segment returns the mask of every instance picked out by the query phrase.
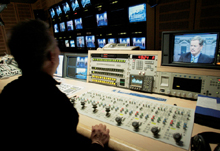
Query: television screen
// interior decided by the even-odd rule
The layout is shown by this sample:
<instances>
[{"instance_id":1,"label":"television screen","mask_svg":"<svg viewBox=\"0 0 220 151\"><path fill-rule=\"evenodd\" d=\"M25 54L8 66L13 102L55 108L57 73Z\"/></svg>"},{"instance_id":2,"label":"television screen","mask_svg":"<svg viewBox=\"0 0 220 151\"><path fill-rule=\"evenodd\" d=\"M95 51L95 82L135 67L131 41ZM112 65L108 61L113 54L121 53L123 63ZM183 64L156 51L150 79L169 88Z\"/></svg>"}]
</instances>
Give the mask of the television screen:
<instances>
[{"instance_id":1,"label":"television screen","mask_svg":"<svg viewBox=\"0 0 220 151\"><path fill-rule=\"evenodd\" d=\"M69 40L65 40L65 45L66 47L70 47Z\"/></svg>"},{"instance_id":2,"label":"television screen","mask_svg":"<svg viewBox=\"0 0 220 151\"><path fill-rule=\"evenodd\" d=\"M66 31L65 26L65 22L61 22L60 25L60 32L65 32Z\"/></svg>"},{"instance_id":3,"label":"television screen","mask_svg":"<svg viewBox=\"0 0 220 151\"><path fill-rule=\"evenodd\" d=\"M145 43L145 37L134 37L132 38L133 46L138 46L143 50L147 49L146 48Z\"/></svg>"},{"instance_id":4,"label":"television screen","mask_svg":"<svg viewBox=\"0 0 220 151\"><path fill-rule=\"evenodd\" d=\"M84 38L84 36L81 36L77 37L77 47L85 47Z\"/></svg>"},{"instance_id":5,"label":"television screen","mask_svg":"<svg viewBox=\"0 0 220 151\"><path fill-rule=\"evenodd\" d=\"M108 24L107 17L107 13L105 10L105 12L100 14L96 14L97 27L98 26L107 26Z\"/></svg>"},{"instance_id":6,"label":"television screen","mask_svg":"<svg viewBox=\"0 0 220 151\"><path fill-rule=\"evenodd\" d=\"M142 87L143 79L144 78L140 76L136 76L132 75L130 81L130 85L135 86Z\"/></svg>"},{"instance_id":7,"label":"television screen","mask_svg":"<svg viewBox=\"0 0 220 151\"><path fill-rule=\"evenodd\" d=\"M75 28L78 29L83 29L82 20L82 18L79 18L74 20L75 22Z\"/></svg>"},{"instance_id":8,"label":"television screen","mask_svg":"<svg viewBox=\"0 0 220 151\"><path fill-rule=\"evenodd\" d=\"M56 9L57 16L61 16L62 15L62 11L60 6L57 6L55 7Z\"/></svg>"},{"instance_id":9,"label":"television screen","mask_svg":"<svg viewBox=\"0 0 220 151\"><path fill-rule=\"evenodd\" d=\"M63 55L59 55L59 64L56 70L55 75L62 77L63 73L62 75L63 71L63 60L64 56Z\"/></svg>"},{"instance_id":10,"label":"television screen","mask_svg":"<svg viewBox=\"0 0 220 151\"><path fill-rule=\"evenodd\" d=\"M70 20L66 22L67 24L67 31L73 31L74 29L73 24L73 20Z\"/></svg>"},{"instance_id":11,"label":"television screen","mask_svg":"<svg viewBox=\"0 0 220 151\"><path fill-rule=\"evenodd\" d=\"M93 35L89 35L91 36L86 36L86 46L89 48L95 48L95 36Z\"/></svg>"},{"instance_id":12,"label":"television screen","mask_svg":"<svg viewBox=\"0 0 220 151\"><path fill-rule=\"evenodd\" d=\"M117 42L116 38L108 38L108 44L111 43L117 43Z\"/></svg>"},{"instance_id":13,"label":"television screen","mask_svg":"<svg viewBox=\"0 0 220 151\"><path fill-rule=\"evenodd\" d=\"M75 41L74 40L70 40L70 47L75 47Z\"/></svg>"},{"instance_id":14,"label":"television screen","mask_svg":"<svg viewBox=\"0 0 220 151\"><path fill-rule=\"evenodd\" d=\"M51 18L55 18L55 13L54 8L52 8L49 10L51 17Z\"/></svg>"},{"instance_id":15,"label":"television screen","mask_svg":"<svg viewBox=\"0 0 220 151\"><path fill-rule=\"evenodd\" d=\"M130 6L128 9L129 21L130 23L135 22L141 22L146 21L146 4L138 4L140 5Z\"/></svg>"},{"instance_id":16,"label":"television screen","mask_svg":"<svg viewBox=\"0 0 220 151\"><path fill-rule=\"evenodd\" d=\"M81 0L82 7L85 8L91 5L91 1L89 0Z\"/></svg>"},{"instance_id":17,"label":"television screen","mask_svg":"<svg viewBox=\"0 0 220 151\"><path fill-rule=\"evenodd\" d=\"M79 5L78 0L70 0L71 7L73 11L75 11L79 9L80 8Z\"/></svg>"},{"instance_id":18,"label":"television screen","mask_svg":"<svg viewBox=\"0 0 220 151\"><path fill-rule=\"evenodd\" d=\"M130 38L119 38L119 43L126 43L128 47L129 45L130 47Z\"/></svg>"},{"instance_id":19,"label":"television screen","mask_svg":"<svg viewBox=\"0 0 220 151\"><path fill-rule=\"evenodd\" d=\"M62 2L63 10L65 14L70 13L70 7L68 3L66 2L64 2L63 4Z\"/></svg>"},{"instance_id":20,"label":"television screen","mask_svg":"<svg viewBox=\"0 0 220 151\"><path fill-rule=\"evenodd\" d=\"M97 39L98 45L98 47L102 48L106 45L106 41L105 38L101 38L103 39Z\"/></svg>"},{"instance_id":21,"label":"television screen","mask_svg":"<svg viewBox=\"0 0 220 151\"><path fill-rule=\"evenodd\" d=\"M178 62L197 63L206 63L210 64L214 62L215 55L216 51L217 41L217 34L207 33L191 33L193 34L188 34L174 35L174 43L173 62Z\"/></svg>"},{"instance_id":22,"label":"television screen","mask_svg":"<svg viewBox=\"0 0 220 151\"><path fill-rule=\"evenodd\" d=\"M54 33L58 33L59 31L58 24L54 24Z\"/></svg>"}]
</instances>

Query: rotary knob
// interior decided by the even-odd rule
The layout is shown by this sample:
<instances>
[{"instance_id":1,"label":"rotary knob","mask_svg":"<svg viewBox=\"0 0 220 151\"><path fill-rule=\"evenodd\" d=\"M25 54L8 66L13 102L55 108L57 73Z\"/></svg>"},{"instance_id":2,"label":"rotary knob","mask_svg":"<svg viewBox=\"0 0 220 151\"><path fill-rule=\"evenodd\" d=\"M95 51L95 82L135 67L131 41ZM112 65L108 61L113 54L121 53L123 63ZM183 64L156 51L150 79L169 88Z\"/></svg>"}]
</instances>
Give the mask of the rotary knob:
<instances>
[{"instance_id":1,"label":"rotary knob","mask_svg":"<svg viewBox=\"0 0 220 151\"><path fill-rule=\"evenodd\" d=\"M95 112L96 112L97 105L94 101L92 104L94 110L92 111Z\"/></svg>"},{"instance_id":2,"label":"rotary knob","mask_svg":"<svg viewBox=\"0 0 220 151\"><path fill-rule=\"evenodd\" d=\"M116 117L115 120L118 124L119 126L122 122L122 117Z\"/></svg>"},{"instance_id":3,"label":"rotary knob","mask_svg":"<svg viewBox=\"0 0 220 151\"><path fill-rule=\"evenodd\" d=\"M108 106L105 108L106 114L106 116L109 117L110 115L109 111L110 113L110 106Z\"/></svg>"},{"instance_id":4,"label":"rotary knob","mask_svg":"<svg viewBox=\"0 0 220 151\"><path fill-rule=\"evenodd\" d=\"M83 99L81 102L82 108L86 107L85 106L85 101Z\"/></svg>"},{"instance_id":5,"label":"rotary knob","mask_svg":"<svg viewBox=\"0 0 220 151\"><path fill-rule=\"evenodd\" d=\"M136 129L138 129L140 125L140 123L135 121L133 123L132 121L132 126Z\"/></svg>"},{"instance_id":6,"label":"rotary knob","mask_svg":"<svg viewBox=\"0 0 220 151\"><path fill-rule=\"evenodd\" d=\"M179 143L182 137L183 136L179 133L174 133L173 136L174 140L178 143Z\"/></svg>"},{"instance_id":7,"label":"rotary knob","mask_svg":"<svg viewBox=\"0 0 220 151\"><path fill-rule=\"evenodd\" d=\"M160 128L156 127L152 127L151 130L151 132L155 135L153 136L157 136L160 131Z\"/></svg>"}]
</instances>

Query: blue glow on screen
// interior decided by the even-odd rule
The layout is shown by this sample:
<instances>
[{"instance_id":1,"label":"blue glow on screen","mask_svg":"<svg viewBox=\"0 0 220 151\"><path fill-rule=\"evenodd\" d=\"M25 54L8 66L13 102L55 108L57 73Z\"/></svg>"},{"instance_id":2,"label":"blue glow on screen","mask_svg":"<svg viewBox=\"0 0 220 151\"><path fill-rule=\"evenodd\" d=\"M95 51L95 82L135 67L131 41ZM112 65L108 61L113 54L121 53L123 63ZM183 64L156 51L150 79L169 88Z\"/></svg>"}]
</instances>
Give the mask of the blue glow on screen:
<instances>
[{"instance_id":1,"label":"blue glow on screen","mask_svg":"<svg viewBox=\"0 0 220 151\"><path fill-rule=\"evenodd\" d=\"M82 7L84 8L90 5L91 5L91 1L89 0L81 0Z\"/></svg>"},{"instance_id":2,"label":"blue glow on screen","mask_svg":"<svg viewBox=\"0 0 220 151\"><path fill-rule=\"evenodd\" d=\"M75 28L78 29L83 29L82 20L82 18L79 18L74 20L75 22Z\"/></svg>"},{"instance_id":3,"label":"blue glow on screen","mask_svg":"<svg viewBox=\"0 0 220 151\"><path fill-rule=\"evenodd\" d=\"M98 45L98 47L103 48L105 46L106 42L105 38L101 39L97 39Z\"/></svg>"},{"instance_id":4,"label":"blue glow on screen","mask_svg":"<svg viewBox=\"0 0 220 151\"><path fill-rule=\"evenodd\" d=\"M63 6L63 10L65 14L69 13L70 12L70 8L68 3L66 2L62 4Z\"/></svg>"},{"instance_id":5,"label":"blue glow on screen","mask_svg":"<svg viewBox=\"0 0 220 151\"><path fill-rule=\"evenodd\" d=\"M71 6L73 11L75 11L79 9L80 8L79 5L78 0L70 0Z\"/></svg>"},{"instance_id":6,"label":"blue glow on screen","mask_svg":"<svg viewBox=\"0 0 220 151\"><path fill-rule=\"evenodd\" d=\"M128 12L129 17L129 21L130 23L135 22L141 22L146 21L146 4L139 4L141 5L130 6L128 11L129 13Z\"/></svg>"},{"instance_id":7,"label":"blue glow on screen","mask_svg":"<svg viewBox=\"0 0 220 151\"><path fill-rule=\"evenodd\" d=\"M142 50L146 49L145 42L145 37L134 37L132 38L133 44L133 46L139 46Z\"/></svg>"},{"instance_id":8,"label":"blue glow on screen","mask_svg":"<svg viewBox=\"0 0 220 151\"><path fill-rule=\"evenodd\" d=\"M96 15L97 26L107 26L108 24L107 16L107 12L103 12L105 13L97 14Z\"/></svg>"},{"instance_id":9,"label":"blue glow on screen","mask_svg":"<svg viewBox=\"0 0 220 151\"><path fill-rule=\"evenodd\" d=\"M93 35L89 36L86 36L86 46L89 48L95 48L95 36Z\"/></svg>"}]
</instances>

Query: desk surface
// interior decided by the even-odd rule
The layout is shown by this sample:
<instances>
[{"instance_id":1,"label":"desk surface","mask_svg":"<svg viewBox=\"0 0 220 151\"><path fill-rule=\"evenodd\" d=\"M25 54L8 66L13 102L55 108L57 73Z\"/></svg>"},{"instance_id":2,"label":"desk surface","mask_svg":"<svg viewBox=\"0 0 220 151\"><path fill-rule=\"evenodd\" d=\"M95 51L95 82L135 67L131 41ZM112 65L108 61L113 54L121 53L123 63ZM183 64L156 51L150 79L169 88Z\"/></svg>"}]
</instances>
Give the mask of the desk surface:
<instances>
[{"instance_id":1,"label":"desk surface","mask_svg":"<svg viewBox=\"0 0 220 151\"><path fill-rule=\"evenodd\" d=\"M110 131L110 136L109 147L116 150L127 150L125 151L134 150L147 150L151 151L155 150L174 151L183 151L184 149L179 148L159 141L140 135L112 125L105 123L104 123ZM78 91L73 95L80 95L90 90L94 89L102 91L112 92L112 90L120 90L125 92L135 92L130 90L126 89L123 89L115 87L102 85L93 83L85 83L87 82L71 79L61 79L61 82L71 84L75 86L83 87L84 88L79 91ZM177 104L177 106L185 107L188 108L195 109L196 105L196 101L192 101L190 100L172 97L164 96L157 94L152 94L137 92L134 93L137 93L167 99L167 101L165 102L160 102L162 103L169 104L174 105L172 104ZM86 116L80 114L79 123L78 127L77 128L78 132L85 136L90 137L91 131L91 127L96 124L103 123L103 122L96 120ZM198 124L194 124L192 135L193 136L199 133L208 131L220 133L220 130L204 126ZM14 76L7 79L4 79L0 80L0 93L4 86L8 83L13 80L18 78L18 76ZM211 148L213 148L217 145L211 145ZM128 96L131 97L135 97L133 96Z\"/></svg>"}]
</instances>

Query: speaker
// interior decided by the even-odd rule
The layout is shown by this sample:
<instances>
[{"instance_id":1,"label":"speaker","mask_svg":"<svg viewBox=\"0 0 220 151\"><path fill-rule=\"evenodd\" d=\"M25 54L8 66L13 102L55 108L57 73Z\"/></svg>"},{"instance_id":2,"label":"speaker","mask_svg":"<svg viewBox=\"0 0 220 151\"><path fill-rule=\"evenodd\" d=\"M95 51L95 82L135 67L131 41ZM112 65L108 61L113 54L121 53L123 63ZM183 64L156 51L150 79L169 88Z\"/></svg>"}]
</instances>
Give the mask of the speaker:
<instances>
[{"instance_id":1,"label":"speaker","mask_svg":"<svg viewBox=\"0 0 220 151\"><path fill-rule=\"evenodd\" d=\"M46 19L44 9L36 9L38 10L34 10L34 13L35 19L39 19L45 21L46 21Z\"/></svg>"}]
</instances>

